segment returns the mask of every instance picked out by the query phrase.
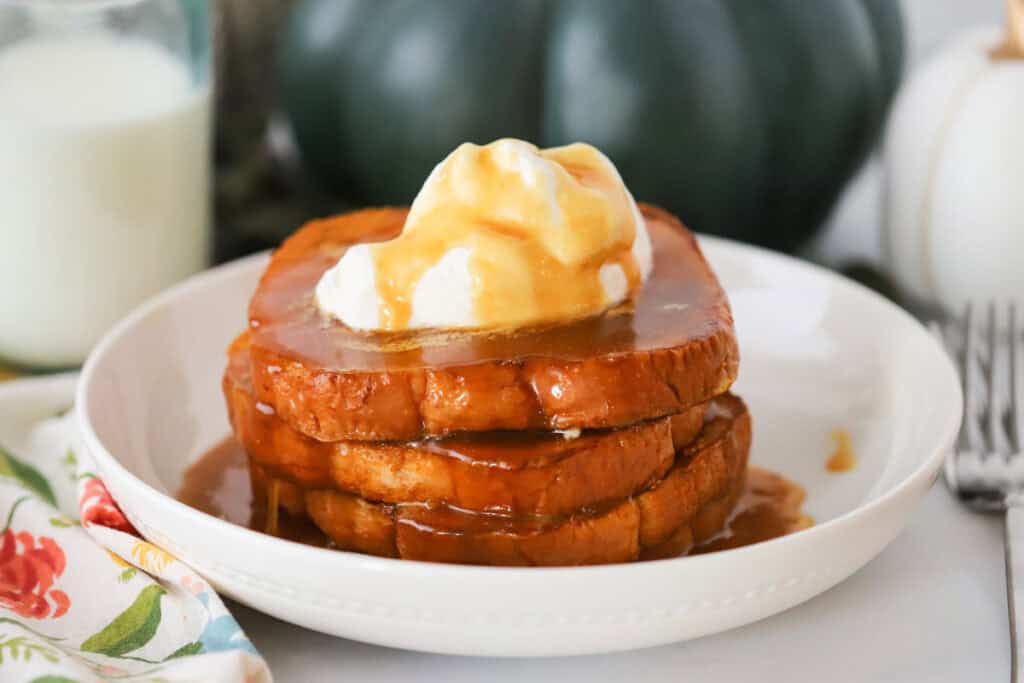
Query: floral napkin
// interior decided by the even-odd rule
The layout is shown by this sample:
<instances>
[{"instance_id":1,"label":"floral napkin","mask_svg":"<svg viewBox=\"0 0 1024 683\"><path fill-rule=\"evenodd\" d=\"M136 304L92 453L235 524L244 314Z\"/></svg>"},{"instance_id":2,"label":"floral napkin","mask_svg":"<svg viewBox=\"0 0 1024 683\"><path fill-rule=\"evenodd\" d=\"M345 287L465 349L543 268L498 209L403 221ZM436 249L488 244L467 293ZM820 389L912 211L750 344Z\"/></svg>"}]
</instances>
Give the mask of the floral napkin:
<instances>
[{"instance_id":1,"label":"floral napkin","mask_svg":"<svg viewBox=\"0 0 1024 683\"><path fill-rule=\"evenodd\" d=\"M209 584L167 552L141 539L117 507L95 472L78 436L73 417L66 414L36 424L16 453L0 444L0 682L83 683L98 681L147 681L172 683L188 681L263 683L271 680L267 666Z\"/></svg>"}]
</instances>

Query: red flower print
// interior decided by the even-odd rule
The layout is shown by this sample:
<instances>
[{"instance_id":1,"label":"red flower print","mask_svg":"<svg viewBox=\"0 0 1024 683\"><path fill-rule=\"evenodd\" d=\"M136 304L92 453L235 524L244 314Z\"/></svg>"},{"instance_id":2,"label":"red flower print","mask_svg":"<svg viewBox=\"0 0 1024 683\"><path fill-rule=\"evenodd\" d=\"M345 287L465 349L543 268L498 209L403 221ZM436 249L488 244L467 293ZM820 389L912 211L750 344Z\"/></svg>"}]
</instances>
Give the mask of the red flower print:
<instances>
[{"instance_id":1,"label":"red flower print","mask_svg":"<svg viewBox=\"0 0 1024 683\"><path fill-rule=\"evenodd\" d=\"M54 582L64 571L66 562L64 552L53 539L46 537L35 539L31 533L24 531L17 533L8 528L0 538L0 604L9 608L22 617L40 619L48 617L59 618L66 613L70 605L70 600L64 591L52 588Z\"/></svg>"},{"instance_id":2,"label":"red flower print","mask_svg":"<svg viewBox=\"0 0 1024 683\"><path fill-rule=\"evenodd\" d=\"M117 505L100 479L91 477L84 481L81 492L80 501L80 508L81 520L84 525L94 524L129 533L138 536L137 532L128 521Z\"/></svg>"}]
</instances>

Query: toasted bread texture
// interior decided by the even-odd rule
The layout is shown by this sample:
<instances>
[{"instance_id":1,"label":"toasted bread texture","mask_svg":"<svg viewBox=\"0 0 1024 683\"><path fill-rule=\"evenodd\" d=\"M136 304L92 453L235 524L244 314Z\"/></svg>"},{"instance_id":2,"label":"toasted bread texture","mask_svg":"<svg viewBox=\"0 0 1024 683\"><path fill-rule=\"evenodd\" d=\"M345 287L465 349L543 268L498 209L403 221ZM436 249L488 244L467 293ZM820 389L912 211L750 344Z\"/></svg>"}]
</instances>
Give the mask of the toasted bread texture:
<instances>
[{"instance_id":1,"label":"toasted bread texture","mask_svg":"<svg viewBox=\"0 0 1024 683\"><path fill-rule=\"evenodd\" d=\"M353 242L386 240L402 230L406 209L369 209L306 224L275 253L250 303L251 359L254 397L295 429L319 441L384 440L418 440L461 432L613 428L683 412L727 391L737 375L738 353L731 313L725 295L692 236L677 219L661 209L644 205L641 209L651 235L655 259L654 272L635 300L599 316L542 328L480 332L422 331L403 333L361 333L320 315L312 295L317 282Z\"/></svg>"},{"instance_id":2,"label":"toasted bread texture","mask_svg":"<svg viewBox=\"0 0 1024 683\"><path fill-rule=\"evenodd\" d=\"M583 509L567 516L513 516L475 513L421 504L382 504L333 490L305 490L305 511L340 549L415 560L486 565L572 565L601 564L676 556L721 532L743 489L751 434L750 416L741 400L731 395L715 399L712 415L694 441L677 453L673 466L665 478L641 493L596 509ZM299 488L290 483L287 504L292 505ZM267 482L266 476L254 476L254 483Z\"/></svg>"},{"instance_id":3,"label":"toasted bread texture","mask_svg":"<svg viewBox=\"0 0 1024 683\"><path fill-rule=\"evenodd\" d=\"M696 406L674 416L647 421L616 429L582 431L579 435L548 432L465 433L415 442L319 441L298 432L255 399L249 379L249 357L244 338L234 344L222 384L234 433L253 460L271 476L310 489L334 489L377 502L443 504L464 510L519 515L562 515L627 497L664 477L674 462L676 449L692 441L703 427L705 406Z\"/></svg>"}]
</instances>

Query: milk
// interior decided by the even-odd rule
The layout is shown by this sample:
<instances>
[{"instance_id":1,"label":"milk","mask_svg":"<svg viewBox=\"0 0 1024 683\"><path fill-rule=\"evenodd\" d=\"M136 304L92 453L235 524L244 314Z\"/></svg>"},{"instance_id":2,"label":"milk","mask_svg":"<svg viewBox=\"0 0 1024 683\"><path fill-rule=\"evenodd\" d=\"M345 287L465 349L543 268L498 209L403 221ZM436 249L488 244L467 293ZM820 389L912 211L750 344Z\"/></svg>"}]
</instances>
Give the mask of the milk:
<instances>
[{"instance_id":1,"label":"milk","mask_svg":"<svg viewBox=\"0 0 1024 683\"><path fill-rule=\"evenodd\" d=\"M194 86L184 64L155 44L102 32L75 37L33 38L0 49L0 356L26 365L53 366L79 364L96 341L117 319L153 293L204 267L207 261L209 213L209 88Z\"/></svg>"}]
</instances>

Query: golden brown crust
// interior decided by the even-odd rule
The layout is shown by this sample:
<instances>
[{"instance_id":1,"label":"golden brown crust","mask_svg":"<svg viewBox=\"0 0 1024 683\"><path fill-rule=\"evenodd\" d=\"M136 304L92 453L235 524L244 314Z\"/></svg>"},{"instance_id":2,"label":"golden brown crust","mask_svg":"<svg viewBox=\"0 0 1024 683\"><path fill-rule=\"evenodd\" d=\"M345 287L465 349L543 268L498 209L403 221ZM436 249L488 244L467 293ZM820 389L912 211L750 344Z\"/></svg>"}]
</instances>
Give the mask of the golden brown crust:
<instances>
[{"instance_id":1,"label":"golden brown crust","mask_svg":"<svg viewBox=\"0 0 1024 683\"><path fill-rule=\"evenodd\" d=\"M339 494L332 491L306 491L305 500L307 513L329 538L343 540L344 544L341 549L388 557L400 557L396 546L394 517L390 506L372 503L356 496Z\"/></svg>"},{"instance_id":2,"label":"golden brown crust","mask_svg":"<svg viewBox=\"0 0 1024 683\"><path fill-rule=\"evenodd\" d=\"M656 545L643 548L640 555L641 560L669 559L687 554L694 547L708 542L721 533L732 516L737 504L743 495L746 477L742 476L733 480L725 494L714 500L709 502L698 508L693 518L682 523L667 539Z\"/></svg>"},{"instance_id":3,"label":"golden brown crust","mask_svg":"<svg viewBox=\"0 0 1024 683\"><path fill-rule=\"evenodd\" d=\"M730 395L714 400L712 407L723 411L724 415L709 421L696 440L677 454L677 463L657 487L658 495L642 495L637 499L641 509L640 542L642 547L653 547L667 540L685 521L694 519L698 509L722 495L722 481L733 481L742 476L746 468L746 456L751 439L751 420L745 406L739 398Z\"/></svg>"},{"instance_id":4,"label":"golden brown crust","mask_svg":"<svg viewBox=\"0 0 1024 683\"><path fill-rule=\"evenodd\" d=\"M234 433L251 457L274 477L311 489L336 489L375 501L394 503L442 503L466 510L512 514L562 515L629 496L665 476L674 461L676 448L692 441L703 427L705 407L700 405L680 414L613 430L585 431L572 440L550 433L467 434L423 442L319 442L296 431L255 401L248 380L248 357L243 339L234 343L223 385Z\"/></svg>"},{"instance_id":5,"label":"golden brown crust","mask_svg":"<svg viewBox=\"0 0 1024 683\"><path fill-rule=\"evenodd\" d=\"M397 545L400 558L424 561L448 563L508 566L561 566L601 564L633 561L639 556L638 536L639 510L634 500L627 500L601 514L576 516L558 525L533 524L514 521L503 524L482 524L466 521L466 515L454 515L455 519L447 520L439 512L414 508L400 508L397 518Z\"/></svg>"},{"instance_id":6,"label":"golden brown crust","mask_svg":"<svg viewBox=\"0 0 1024 683\"><path fill-rule=\"evenodd\" d=\"M308 224L276 251L250 305L254 394L296 429L321 441L364 440L413 440L460 431L535 430L615 427L682 412L726 391L737 376L738 352L727 300L691 234L668 212L642 205L655 247L655 271L632 309L556 327L503 334L444 334L429 332L400 335L361 334L318 316L311 298L316 281L353 240L381 240L399 231L406 212L401 209L371 209Z\"/></svg>"},{"instance_id":7,"label":"golden brown crust","mask_svg":"<svg viewBox=\"0 0 1024 683\"><path fill-rule=\"evenodd\" d=\"M353 496L332 491L306 493L307 510L314 522L330 536L337 547L408 559L456 563L507 565L565 565L610 563L673 556L686 552L694 543L706 540L721 531L742 491L750 442L750 417L740 399L729 396L717 400L721 415L707 424L698 439L680 454L672 470L663 481L644 493L599 511L577 513L567 518L519 518L465 513L448 509L434 509L421 505L374 505Z\"/></svg>"}]
</instances>

